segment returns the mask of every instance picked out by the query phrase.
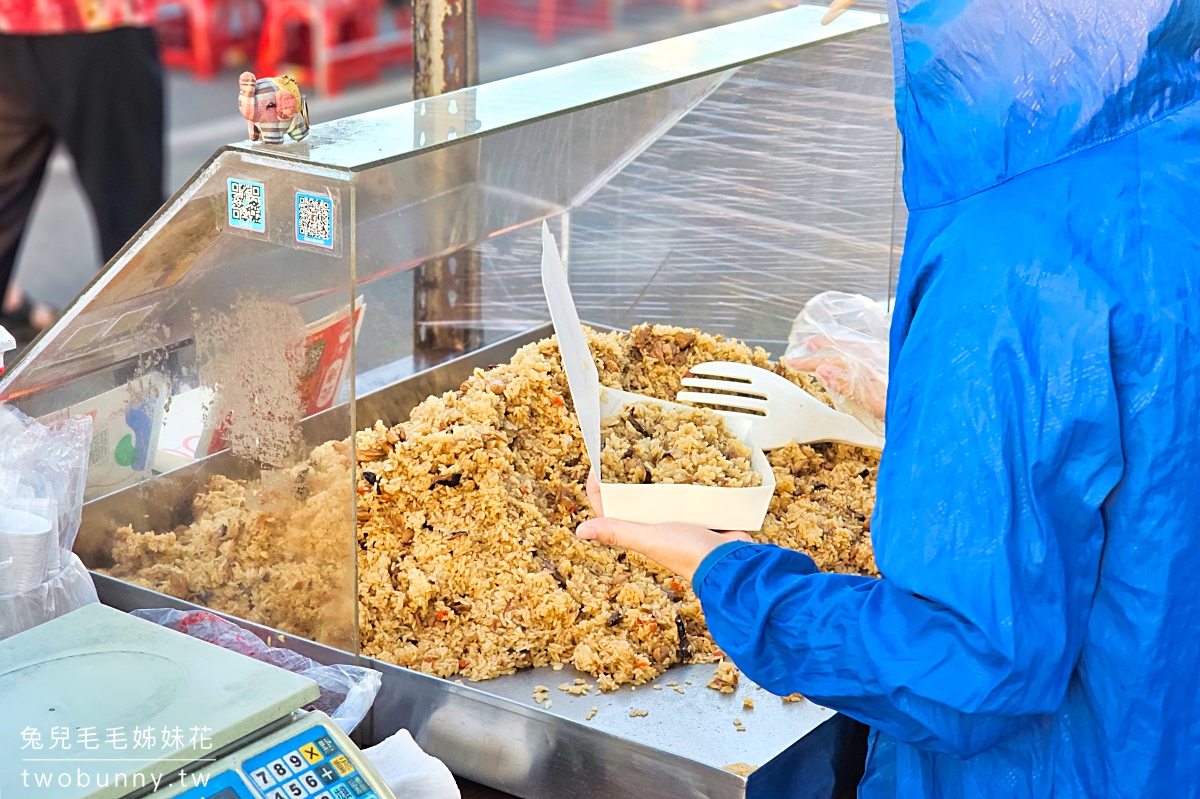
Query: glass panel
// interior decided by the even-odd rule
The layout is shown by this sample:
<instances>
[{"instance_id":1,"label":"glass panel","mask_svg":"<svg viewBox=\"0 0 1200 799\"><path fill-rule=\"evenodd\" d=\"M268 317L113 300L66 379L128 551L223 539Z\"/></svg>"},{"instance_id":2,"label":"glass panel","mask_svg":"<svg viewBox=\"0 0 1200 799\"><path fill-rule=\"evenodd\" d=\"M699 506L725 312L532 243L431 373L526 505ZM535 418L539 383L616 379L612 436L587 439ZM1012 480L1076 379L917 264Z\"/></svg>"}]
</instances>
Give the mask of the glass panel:
<instances>
[{"instance_id":1,"label":"glass panel","mask_svg":"<svg viewBox=\"0 0 1200 799\"><path fill-rule=\"evenodd\" d=\"M37 355L18 364L3 389L10 402L37 418L92 414L96 428L85 499L89 501L75 549L89 566L143 586L351 650L357 641L352 436L355 426L351 387L353 353L351 184L337 173L280 168L280 161L228 152L213 161L134 244L77 301L56 328L39 342Z\"/></svg>"},{"instance_id":2,"label":"glass panel","mask_svg":"<svg viewBox=\"0 0 1200 799\"><path fill-rule=\"evenodd\" d=\"M357 171L462 138L484 136L516 125L563 114L682 81L686 81L886 23L886 15L852 8L826 27L819 24L827 9L817 5L802 5L782 11L479 86L440 96L445 102L416 101L316 127L304 141L279 155L312 164ZM469 126L461 123L464 105L473 108ZM238 146L253 151L264 151L268 145L246 143ZM429 126L421 127L429 115L444 117Z\"/></svg>"}]
</instances>

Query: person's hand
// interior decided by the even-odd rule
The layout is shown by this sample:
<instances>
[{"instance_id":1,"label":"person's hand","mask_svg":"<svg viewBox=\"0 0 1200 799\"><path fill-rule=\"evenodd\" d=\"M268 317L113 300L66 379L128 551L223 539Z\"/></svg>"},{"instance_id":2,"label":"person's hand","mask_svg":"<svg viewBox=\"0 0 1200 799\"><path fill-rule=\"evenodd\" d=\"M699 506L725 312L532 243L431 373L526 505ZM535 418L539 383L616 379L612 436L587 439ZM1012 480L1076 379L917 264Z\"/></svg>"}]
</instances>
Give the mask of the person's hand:
<instances>
[{"instance_id":1,"label":"person's hand","mask_svg":"<svg viewBox=\"0 0 1200 799\"><path fill-rule=\"evenodd\" d=\"M821 21L821 25L827 25L836 19L851 6L854 0L832 0L827 12Z\"/></svg>"},{"instance_id":2,"label":"person's hand","mask_svg":"<svg viewBox=\"0 0 1200 799\"><path fill-rule=\"evenodd\" d=\"M803 340L798 347L799 353L784 357L783 362L794 370L815 374L827 391L837 399L843 400L854 412L855 416L865 423L869 421L864 415L879 423L883 422L885 414L887 383L886 376L870 365L877 363L886 358L886 351L863 342L839 341L820 334Z\"/></svg>"},{"instance_id":3,"label":"person's hand","mask_svg":"<svg viewBox=\"0 0 1200 799\"><path fill-rule=\"evenodd\" d=\"M600 490L596 475L592 471L587 482L588 500L597 518L586 521L577 528L576 535L583 540L595 540L610 546L632 550L645 556L674 573L690 580L705 557L722 544L735 540L752 541L745 532L716 532L697 526L679 523L646 525L604 517L601 503Z\"/></svg>"}]
</instances>

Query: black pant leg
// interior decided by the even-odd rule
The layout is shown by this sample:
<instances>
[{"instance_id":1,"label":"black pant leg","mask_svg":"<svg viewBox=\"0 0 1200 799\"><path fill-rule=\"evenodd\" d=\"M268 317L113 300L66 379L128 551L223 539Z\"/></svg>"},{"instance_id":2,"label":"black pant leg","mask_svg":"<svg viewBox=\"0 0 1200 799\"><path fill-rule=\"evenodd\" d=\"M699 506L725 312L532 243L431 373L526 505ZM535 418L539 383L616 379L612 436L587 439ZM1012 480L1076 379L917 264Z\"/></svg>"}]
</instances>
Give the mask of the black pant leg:
<instances>
[{"instance_id":1,"label":"black pant leg","mask_svg":"<svg viewBox=\"0 0 1200 799\"><path fill-rule=\"evenodd\" d=\"M45 37L39 44L38 63L50 77L53 93L62 100L45 108L56 132L72 154L81 183L95 214L104 261L111 259L164 202L164 76L153 31L143 28L120 28L104 32Z\"/></svg>"},{"instance_id":2,"label":"black pant leg","mask_svg":"<svg viewBox=\"0 0 1200 799\"><path fill-rule=\"evenodd\" d=\"M12 278L19 249L55 140L53 130L30 95L38 90L26 80L29 37L0 35L0 301L4 295Z\"/></svg>"}]
</instances>

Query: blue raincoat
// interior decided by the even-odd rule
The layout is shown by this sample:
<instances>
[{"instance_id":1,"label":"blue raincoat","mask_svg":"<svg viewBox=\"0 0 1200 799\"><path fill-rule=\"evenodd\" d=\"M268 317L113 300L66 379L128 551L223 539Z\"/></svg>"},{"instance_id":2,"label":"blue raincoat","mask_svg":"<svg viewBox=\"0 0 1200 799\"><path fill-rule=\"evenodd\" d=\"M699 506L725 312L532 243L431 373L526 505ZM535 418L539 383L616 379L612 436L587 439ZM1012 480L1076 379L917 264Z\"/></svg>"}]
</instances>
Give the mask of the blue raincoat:
<instances>
[{"instance_id":1,"label":"blue raincoat","mask_svg":"<svg viewBox=\"0 0 1200 799\"><path fill-rule=\"evenodd\" d=\"M808 556L774 547L728 543L705 560L693 579L714 637L748 676L778 694L797 691L871 725L871 747L861 797L1200 797L1200 103L1200 0L901 0L892 2L898 121L904 138L905 193L911 212L892 331L886 450L880 467L872 532L882 580L818 573Z\"/></svg>"}]
</instances>

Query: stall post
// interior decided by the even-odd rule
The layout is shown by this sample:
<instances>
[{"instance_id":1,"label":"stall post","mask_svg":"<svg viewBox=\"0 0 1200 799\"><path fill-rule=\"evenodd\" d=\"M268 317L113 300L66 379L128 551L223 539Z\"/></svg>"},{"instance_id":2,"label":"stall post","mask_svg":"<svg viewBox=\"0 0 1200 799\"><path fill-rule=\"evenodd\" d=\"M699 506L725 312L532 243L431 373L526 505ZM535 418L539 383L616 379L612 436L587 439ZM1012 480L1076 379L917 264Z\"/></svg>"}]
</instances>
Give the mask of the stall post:
<instances>
[{"instance_id":1,"label":"stall post","mask_svg":"<svg viewBox=\"0 0 1200 799\"><path fill-rule=\"evenodd\" d=\"M476 247L468 246L430 260L413 269L413 341L415 361L431 365L449 356L473 350L483 342L480 326L480 254ZM433 98L477 83L476 0L413 0L413 99ZM426 100L434 112L417 117L417 140L444 141L474 131L474 103L465 98L451 103ZM465 162L457 152L452 165L448 163L436 173L447 178L458 175L452 182L460 186ZM465 218L441 221L437 224L458 225L459 236L476 228ZM463 209L464 218L474 214L474 205L468 202ZM453 241L456 234L448 230L442 240ZM476 150L473 168L479 167ZM452 190L455 186L447 184L443 189Z\"/></svg>"}]
</instances>

